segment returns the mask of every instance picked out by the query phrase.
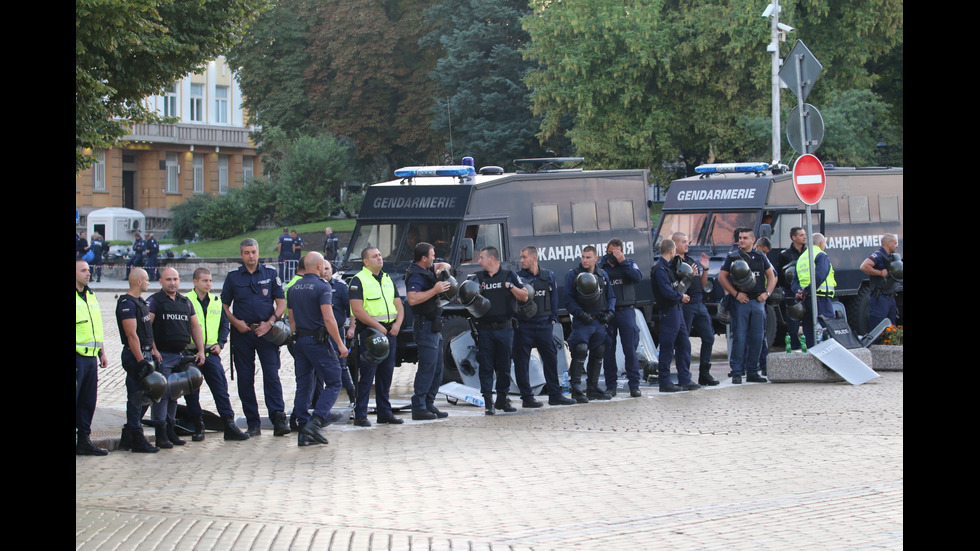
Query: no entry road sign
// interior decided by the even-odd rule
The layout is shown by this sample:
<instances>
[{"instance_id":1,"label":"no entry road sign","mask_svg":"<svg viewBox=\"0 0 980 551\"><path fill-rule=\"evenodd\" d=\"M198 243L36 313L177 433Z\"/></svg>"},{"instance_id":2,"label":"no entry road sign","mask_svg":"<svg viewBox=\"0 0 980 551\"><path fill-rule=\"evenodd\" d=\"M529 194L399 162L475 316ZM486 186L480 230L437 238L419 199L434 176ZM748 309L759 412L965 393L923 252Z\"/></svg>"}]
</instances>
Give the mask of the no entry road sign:
<instances>
[{"instance_id":1,"label":"no entry road sign","mask_svg":"<svg viewBox=\"0 0 980 551\"><path fill-rule=\"evenodd\" d=\"M799 157L794 164L793 171L793 178L794 188L801 201L808 205L816 205L822 198L825 192L826 184L826 178L824 168L818 158L811 154L806 154Z\"/></svg>"}]
</instances>

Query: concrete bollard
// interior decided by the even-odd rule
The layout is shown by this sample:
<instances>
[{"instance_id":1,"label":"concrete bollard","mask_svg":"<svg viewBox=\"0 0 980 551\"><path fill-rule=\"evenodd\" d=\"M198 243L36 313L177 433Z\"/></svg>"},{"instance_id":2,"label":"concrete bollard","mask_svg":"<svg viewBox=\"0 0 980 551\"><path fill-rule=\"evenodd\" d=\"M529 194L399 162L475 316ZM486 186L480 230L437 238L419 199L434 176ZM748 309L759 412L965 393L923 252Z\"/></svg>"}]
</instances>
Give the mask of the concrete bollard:
<instances>
[{"instance_id":1,"label":"concrete bollard","mask_svg":"<svg viewBox=\"0 0 980 551\"><path fill-rule=\"evenodd\" d=\"M805 354L798 352L790 353L781 352L768 354L767 365L768 379L772 382L845 382L842 377L822 363L815 357L809 353ZM874 370L872 353L867 349L862 348L848 350Z\"/></svg>"}]
</instances>

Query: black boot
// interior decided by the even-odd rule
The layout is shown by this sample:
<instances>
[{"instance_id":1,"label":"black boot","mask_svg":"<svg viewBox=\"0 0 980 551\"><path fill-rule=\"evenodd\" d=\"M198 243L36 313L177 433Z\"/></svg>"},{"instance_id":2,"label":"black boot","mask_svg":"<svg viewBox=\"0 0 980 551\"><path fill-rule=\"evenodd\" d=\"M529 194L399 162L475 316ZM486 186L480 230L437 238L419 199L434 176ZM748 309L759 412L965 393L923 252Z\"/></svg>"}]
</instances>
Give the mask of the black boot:
<instances>
[{"instance_id":1,"label":"black boot","mask_svg":"<svg viewBox=\"0 0 980 551\"><path fill-rule=\"evenodd\" d=\"M192 435L192 441L197 442L202 442L205 438L205 431L204 427L203 418L199 416L195 419L194 424L194 432Z\"/></svg>"},{"instance_id":2,"label":"black boot","mask_svg":"<svg viewBox=\"0 0 980 551\"><path fill-rule=\"evenodd\" d=\"M598 389L598 381L602 368L602 360L604 351L604 347L601 346L589 352L587 371L587 397L591 400L608 400L612 397Z\"/></svg>"},{"instance_id":3,"label":"black boot","mask_svg":"<svg viewBox=\"0 0 980 551\"><path fill-rule=\"evenodd\" d=\"M224 440L229 441L241 441L249 439L249 435L243 432L238 428L233 415L222 417L224 427Z\"/></svg>"},{"instance_id":4,"label":"black boot","mask_svg":"<svg viewBox=\"0 0 980 551\"><path fill-rule=\"evenodd\" d=\"M78 435L76 443L76 455L81 455L104 456L109 454L108 450L96 446L92 443L89 435L83 435L85 436Z\"/></svg>"},{"instance_id":5,"label":"black boot","mask_svg":"<svg viewBox=\"0 0 980 551\"><path fill-rule=\"evenodd\" d=\"M485 404L485 415L495 415L493 396L492 394L484 394L483 397Z\"/></svg>"},{"instance_id":6,"label":"black boot","mask_svg":"<svg viewBox=\"0 0 980 551\"><path fill-rule=\"evenodd\" d=\"M163 449L170 449L174 447L174 445L169 439L167 433L167 425L165 421L153 422L153 426L155 430L155 439L156 447Z\"/></svg>"},{"instance_id":7,"label":"black boot","mask_svg":"<svg viewBox=\"0 0 980 551\"><path fill-rule=\"evenodd\" d=\"M274 429L274 436L284 436L291 433L286 415L281 411L279 412L272 412L270 416Z\"/></svg>"},{"instance_id":8,"label":"black boot","mask_svg":"<svg viewBox=\"0 0 980 551\"><path fill-rule=\"evenodd\" d=\"M175 423L171 421L166 422L167 437L171 443L177 446L182 446L186 444L186 442L178 437L176 433L175 427ZM203 432L203 425L202 430Z\"/></svg>"},{"instance_id":9,"label":"black boot","mask_svg":"<svg viewBox=\"0 0 980 551\"><path fill-rule=\"evenodd\" d=\"M499 394L494 404L494 407L504 412L516 412L517 410L512 406L509 398L504 394Z\"/></svg>"},{"instance_id":10,"label":"black boot","mask_svg":"<svg viewBox=\"0 0 980 551\"><path fill-rule=\"evenodd\" d=\"M710 365L704 366L703 364L699 369L699 375L698 384L705 386L715 386L720 383L710 375Z\"/></svg>"},{"instance_id":11,"label":"black boot","mask_svg":"<svg viewBox=\"0 0 980 551\"><path fill-rule=\"evenodd\" d=\"M324 424L324 419L314 413L307 423L303 424L300 428L300 433L305 435L322 444L328 444L328 440L323 434L321 430ZM303 445L301 440L299 445Z\"/></svg>"},{"instance_id":12,"label":"black boot","mask_svg":"<svg viewBox=\"0 0 980 551\"><path fill-rule=\"evenodd\" d=\"M319 445L320 443L312 437L300 431L298 435L298 447L304 447L314 445Z\"/></svg>"},{"instance_id":13,"label":"black boot","mask_svg":"<svg viewBox=\"0 0 980 551\"><path fill-rule=\"evenodd\" d=\"M125 426L123 428L123 437L120 444L120 449L124 449L130 450L134 453L155 453L159 451L159 447L151 445L145 437L141 428L135 430ZM126 443L126 447L123 448L123 439Z\"/></svg>"},{"instance_id":14,"label":"black boot","mask_svg":"<svg viewBox=\"0 0 980 551\"><path fill-rule=\"evenodd\" d=\"M126 425L123 426L118 449L124 451L132 449L132 435L130 430L129 431Z\"/></svg>"}]
</instances>

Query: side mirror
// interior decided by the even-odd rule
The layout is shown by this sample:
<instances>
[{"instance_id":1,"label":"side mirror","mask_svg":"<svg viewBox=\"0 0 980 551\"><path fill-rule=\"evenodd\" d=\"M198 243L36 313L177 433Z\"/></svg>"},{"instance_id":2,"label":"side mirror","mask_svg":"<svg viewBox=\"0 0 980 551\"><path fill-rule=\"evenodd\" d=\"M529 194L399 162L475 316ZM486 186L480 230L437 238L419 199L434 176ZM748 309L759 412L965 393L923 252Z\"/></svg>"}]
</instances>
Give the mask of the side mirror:
<instances>
[{"instance_id":1,"label":"side mirror","mask_svg":"<svg viewBox=\"0 0 980 551\"><path fill-rule=\"evenodd\" d=\"M473 255L474 249L474 242L472 238L463 238L461 242L460 251L460 263L472 262L474 257Z\"/></svg>"}]
</instances>

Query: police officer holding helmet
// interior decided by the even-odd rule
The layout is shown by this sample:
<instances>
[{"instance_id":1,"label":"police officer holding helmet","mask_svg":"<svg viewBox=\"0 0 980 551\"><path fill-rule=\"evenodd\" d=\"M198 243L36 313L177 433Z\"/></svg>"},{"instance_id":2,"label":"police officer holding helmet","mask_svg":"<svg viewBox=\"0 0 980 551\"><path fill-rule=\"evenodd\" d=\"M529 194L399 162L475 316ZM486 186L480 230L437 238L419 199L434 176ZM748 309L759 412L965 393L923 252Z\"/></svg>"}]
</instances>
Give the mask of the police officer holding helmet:
<instances>
[{"instance_id":1,"label":"police officer holding helmet","mask_svg":"<svg viewBox=\"0 0 980 551\"><path fill-rule=\"evenodd\" d=\"M360 252L364 267L350 280L349 295L351 313L356 319L355 331L359 342L357 397L355 404L355 425L365 427L372 426L366 416L372 382L375 387L377 422L381 424L400 424L405 421L394 416L389 399L389 393L393 375L398 335L404 319L404 313L401 300L397 295L391 277L382 270L384 260L380 250L374 247L367 247Z\"/></svg>"},{"instance_id":2,"label":"police officer holding helmet","mask_svg":"<svg viewBox=\"0 0 980 551\"><path fill-rule=\"evenodd\" d=\"M515 334L513 354L513 359L517 383L522 395L523 407L540 407L541 403L534 399L531 390L529 379L530 352L532 347L537 349L544 367L545 389L549 397L548 401L549 405L565 405L576 404L575 400L565 397L562 392L558 375L558 353L553 331L553 327L558 320L559 299L556 279L552 271L539 267L537 249L531 245L522 249L520 259L522 269L517 273L531 294L530 299L535 306L533 316L525 317L518 311L519 331Z\"/></svg>"},{"instance_id":3,"label":"police officer holding helmet","mask_svg":"<svg viewBox=\"0 0 980 551\"><path fill-rule=\"evenodd\" d=\"M639 386L641 376L636 352L639 336L635 313L636 296L635 283L642 281L642 274L633 259L626 258L623 252L623 241L615 237L607 243L607 253L599 264L599 268L605 271L610 280L612 291L616 299L615 311L607 326L608 337L603 361L607 395L616 396L618 369L616 362L616 337L618 332L621 341L625 359L625 366L631 398L642 396Z\"/></svg>"},{"instance_id":4,"label":"police officer holding helmet","mask_svg":"<svg viewBox=\"0 0 980 551\"><path fill-rule=\"evenodd\" d=\"M495 415L495 408L507 412L516 411L507 396L510 386L510 371L513 347L513 318L516 312L517 301L526 302L528 298L528 293L518 275L512 271L501 267L499 251L493 246L483 247L479 255L479 263L483 269L475 274L475 280L480 284L480 292L489 302L489 310L475 322L478 332L478 351L477 356L482 394L485 402L485 415ZM495 373L497 398L493 400L494 377Z\"/></svg>"},{"instance_id":5,"label":"police officer holding helmet","mask_svg":"<svg viewBox=\"0 0 980 551\"><path fill-rule=\"evenodd\" d=\"M166 379L158 373L151 355L153 347L153 329L148 306L141 296L149 287L148 274L141 268L134 268L129 273L129 290L118 298L115 312L119 332L122 342L121 362L126 374L125 382L127 391L126 422L122 429L119 450L130 450L135 453L156 453L160 448L152 445L145 438L141 424L141 420L150 402L147 385L151 382L155 382L154 395L159 399L167 390Z\"/></svg>"},{"instance_id":6,"label":"police officer holding helmet","mask_svg":"<svg viewBox=\"0 0 980 551\"><path fill-rule=\"evenodd\" d=\"M720 383L710 375L710 361L714 340L714 331L711 317L703 302L704 288L708 281L709 256L704 252L697 260L688 255L689 249L689 237L682 232L677 232L672 235L672 239L675 245L675 251L680 260L691 267L693 276L690 286L685 293L689 296L690 300L682 303L682 310L689 335L696 334L701 342L698 384L702 385L714 386Z\"/></svg>"},{"instance_id":7,"label":"police officer holding helmet","mask_svg":"<svg viewBox=\"0 0 980 551\"><path fill-rule=\"evenodd\" d=\"M880 248L862 262L860 268L862 272L869 275L872 291L868 301L868 316L869 330L875 328L883 319L888 318L894 326L898 320L898 311L895 297L903 284L903 264L897 252L898 244L898 237L893 234L885 234L882 239Z\"/></svg>"},{"instance_id":8,"label":"police officer holding helmet","mask_svg":"<svg viewBox=\"0 0 980 551\"><path fill-rule=\"evenodd\" d=\"M413 264L408 267L406 279L406 297L413 314L413 332L418 349L418 368L416 374L412 399L412 420L429 420L448 417L448 413L438 410L434 404L435 396L442 381L444 365L441 333L442 329L442 310L441 303L452 288L448 275L450 264L436 261L434 246L425 242L419 242L415 247L413 253Z\"/></svg>"},{"instance_id":9,"label":"police officer holding helmet","mask_svg":"<svg viewBox=\"0 0 980 551\"><path fill-rule=\"evenodd\" d=\"M686 287L678 288L677 269L690 266L682 262L674 262L676 255L676 245L672 239L664 239L660 244L660 257L651 272L652 287L657 304L660 309L660 339L658 375L660 392L674 392L699 389L700 385L692 381L690 371L691 350L688 330L682 306L690 301L690 296L685 293ZM670 377L670 364L673 359L676 364L678 384L674 384Z\"/></svg>"},{"instance_id":10,"label":"police officer holding helmet","mask_svg":"<svg viewBox=\"0 0 980 551\"><path fill-rule=\"evenodd\" d=\"M303 446L329 443L321 431L330 416L330 410L336 401L342 387L340 359L345 358L348 352L334 316L333 307L332 286L320 278L326 277L325 261L321 253L311 252L304 257L305 275L291 287L288 297L289 324L295 338L294 349L296 377L296 392L294 411L299 428L298 445ZM325 384L311 414L308 409L310 404L316 376Z\"/></svg>"},{"instance_id":11,"label":"police officer holding helmet","mask_svg":"<svg viewBox=\"0 0 980 551\"><path fill-rule=\"evenodd\" d=\"M579 403L588 403L590 399L608 399L612 397L598 390L598 380L602 365L606 342L606 325L614 316L617 298L610 291L610 281L606 272L596 266L598 258L596 248L590 245L582 249L580 265L566 273L565 288L567 292L565 302L566 309L573 317L571 333L567 342L572 354L572 360L569 371L572 398ZM588 360L587 377L587 392L581 392L581 376Z\"/></svg>"}]
</instances>

